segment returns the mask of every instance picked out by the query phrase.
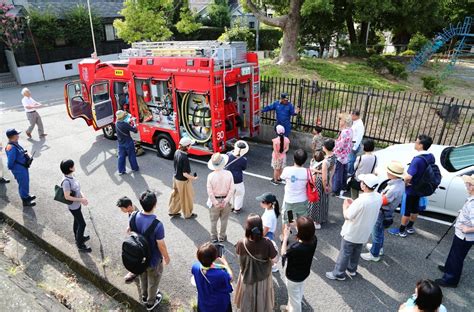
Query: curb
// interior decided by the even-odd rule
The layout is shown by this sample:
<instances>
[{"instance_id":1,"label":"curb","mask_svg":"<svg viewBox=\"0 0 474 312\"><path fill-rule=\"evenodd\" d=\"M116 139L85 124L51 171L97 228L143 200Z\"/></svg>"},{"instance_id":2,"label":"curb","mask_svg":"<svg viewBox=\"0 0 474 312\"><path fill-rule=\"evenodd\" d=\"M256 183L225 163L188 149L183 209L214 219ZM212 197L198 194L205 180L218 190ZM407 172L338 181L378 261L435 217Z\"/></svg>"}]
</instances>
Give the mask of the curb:
<instances>
[{"instance_id":1,"label":"curb","mask_svg":"<svg viewBox=\"0 0 474 312\"><path fill-rule=\"evenodd\" d=\"M144 311L146 310L142 304L132 297L112 284L101 276L92 271L84 265L62 251L39 236L25 226L9 216L2 211L0 211L0 219L4 220L6 224L12 227L20 233L32 241L59 261L63 262L75 272L79 274L98 288L103 291L114 299L129 307L129 309L133 311Z\"/></svg>"}]
</instances>

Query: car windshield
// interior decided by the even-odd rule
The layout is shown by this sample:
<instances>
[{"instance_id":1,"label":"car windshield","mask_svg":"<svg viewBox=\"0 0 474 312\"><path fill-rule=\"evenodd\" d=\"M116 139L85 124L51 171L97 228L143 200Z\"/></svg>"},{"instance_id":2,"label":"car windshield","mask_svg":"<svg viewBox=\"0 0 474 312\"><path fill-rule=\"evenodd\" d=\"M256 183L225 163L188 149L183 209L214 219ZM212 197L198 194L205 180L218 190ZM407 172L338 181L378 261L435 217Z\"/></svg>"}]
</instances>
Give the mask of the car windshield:
<instances>
[{"instance_id":1,"label":"car windshield","mask_svg":"<svg viewBox=\"0 0 474 312\"><path fill-rule=\"evenodd\" d=\"M474 143L468 144L456 147L448 147L443 150L441 156L441 163L446 170L450 172L455 172L474 165Z\"/></svg>"}]
</instances>

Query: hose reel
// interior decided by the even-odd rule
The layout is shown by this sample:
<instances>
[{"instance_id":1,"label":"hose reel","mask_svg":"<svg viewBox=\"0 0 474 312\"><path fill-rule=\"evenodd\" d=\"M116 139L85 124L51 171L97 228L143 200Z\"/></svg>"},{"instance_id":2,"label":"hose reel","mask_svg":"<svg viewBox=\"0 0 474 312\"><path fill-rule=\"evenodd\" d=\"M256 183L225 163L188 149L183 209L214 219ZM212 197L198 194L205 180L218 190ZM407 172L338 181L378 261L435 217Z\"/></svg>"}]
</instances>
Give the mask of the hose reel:
<instances>
[{"instance_id":1,"label":"hose reel","mask_svg":"<svg viewBox=\"0 0 474 312\"><path fill-rule=\"evenodd\" d=\"M203 144L209 141L212 136L212 124L210 107L208 98L206 95L189 92L183 96L180 107L181 122L187 133L195 142Z\"/></svg>"}]
</instances>

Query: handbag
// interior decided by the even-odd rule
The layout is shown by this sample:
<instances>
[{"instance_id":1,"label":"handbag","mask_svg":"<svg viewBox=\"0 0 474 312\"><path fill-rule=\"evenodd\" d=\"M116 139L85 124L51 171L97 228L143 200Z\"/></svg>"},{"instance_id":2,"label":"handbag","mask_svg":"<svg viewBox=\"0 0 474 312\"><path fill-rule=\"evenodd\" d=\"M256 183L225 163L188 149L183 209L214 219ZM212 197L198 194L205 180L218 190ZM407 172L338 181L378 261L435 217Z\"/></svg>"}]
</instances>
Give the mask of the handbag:
<instances>
[{"instance_id":1,"label":"handbag","mask_svg":"<svg viewBox=\"0 0 474 312\"><path fill-rule=\"evenodd\" d=\"M359 156L359 161L358 166L354 169L354 173L348 179L347 183L350 187L359 191L361 191L360 184L360 182L356 180L355 174L360 164L362 155ZM377 158L375 154L374 156L374 163L370 173L373 173L376 165L377 163Z\"/></svg>"},{"instance_id":2,"label":"handbag","mask_svg":"<svg viewBox=\"0 0 474 312\"><path fill-rule=\"evenodd\" d=\"M62 185L66 180L63 180L62 184L61 182L61 186L55 185L55 193L54 200L65 204L70 205L74 202L66 199L65 200L64 191ZM75 192L71 190L70 193L70 194L73 198L75 196ZM68 183L70 183L69 180Z\"/></svg>"},{"instance_id":3,"label":"handbag","mask_svg":"<svg viewBox=\"0 0 474 312\"><path fill-rule=\"evenodd\" d=\"M319 193L313 178L313 176L309 168L307 170L307 174L308 180L306 186L306 192L308 200L308 202L313 203L319 201Z\"/></svg>"}]
</instances>

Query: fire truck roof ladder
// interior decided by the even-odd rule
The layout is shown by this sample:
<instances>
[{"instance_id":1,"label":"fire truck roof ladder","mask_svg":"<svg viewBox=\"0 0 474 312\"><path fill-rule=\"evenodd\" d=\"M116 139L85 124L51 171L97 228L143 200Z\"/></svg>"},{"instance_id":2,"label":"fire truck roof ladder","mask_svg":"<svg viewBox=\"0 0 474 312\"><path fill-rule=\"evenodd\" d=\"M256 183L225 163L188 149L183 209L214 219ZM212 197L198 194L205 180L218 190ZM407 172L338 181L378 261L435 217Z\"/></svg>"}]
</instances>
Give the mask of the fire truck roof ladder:
<instances>
[{"instance_id":1,"label":"fire truck roof ladder","mask_svg":"<svg viewBox=\"0 0 474 312\"><path fill-rule=\"evenodd\" d=\"M212 58L217 66L222 67L232 67L236 64L246 63L246 58L247 48L245 42L230 42L208 41L167 41L163 42L140 42L132 43L132 47L127 49L122 50L121 58L148 57L162 56L173 57L199 57Z\"/></svg>"}]
</instances>

